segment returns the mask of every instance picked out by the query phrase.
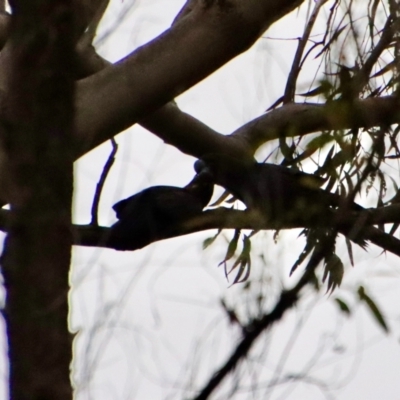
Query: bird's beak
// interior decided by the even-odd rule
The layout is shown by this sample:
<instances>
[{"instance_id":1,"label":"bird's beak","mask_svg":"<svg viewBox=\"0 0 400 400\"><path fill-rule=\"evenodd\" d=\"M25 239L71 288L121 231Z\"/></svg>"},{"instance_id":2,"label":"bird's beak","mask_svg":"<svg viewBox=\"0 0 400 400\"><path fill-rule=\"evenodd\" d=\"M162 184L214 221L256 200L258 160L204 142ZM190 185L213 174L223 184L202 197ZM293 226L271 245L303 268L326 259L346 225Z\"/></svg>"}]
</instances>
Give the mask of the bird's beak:
<instances>
[{"instance_id":1,"label":"bird's beak","mask_svg":"<svg viewBox=\"0 0 400 400\"><path fill-rule=\"evenodd\" d=\"M213 175L209 172L208 167L207 169L199 171L194 177L190 183L186 185L186 187L190 186L192 187L196 186L196 187L213 184Z\"/></svg>"}]
</instances>

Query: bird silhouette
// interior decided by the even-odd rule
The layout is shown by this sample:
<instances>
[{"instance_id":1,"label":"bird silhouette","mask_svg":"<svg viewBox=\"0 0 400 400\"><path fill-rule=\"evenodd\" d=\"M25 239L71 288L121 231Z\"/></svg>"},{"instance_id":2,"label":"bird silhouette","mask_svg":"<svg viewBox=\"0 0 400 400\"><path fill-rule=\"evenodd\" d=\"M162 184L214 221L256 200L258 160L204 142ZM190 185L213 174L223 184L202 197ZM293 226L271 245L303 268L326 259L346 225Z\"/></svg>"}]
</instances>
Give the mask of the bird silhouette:
<instances>
[{"instance_id":1,"label":"bird silhouette","mask_svg":"<svg viewBox=\"0 0 400 400\"><path fill-rule=\"evenodd\" d=\"M320 188L326 180L321 177L278 165L266 163L258 163L253 159L238 159L222 154L205 155L202 159L196 161L194 167L197 173L208 173L216 184L222 186L245 204L248 209L255 209L261 211L264 217L271 222L280 223L309 220L324 217L329 210L339 206L341 199L339 195L324 190Z\"/></svg>"},{"instance_id":2,"label":"bird silhouette","mask_svg":"<svg viewBox=\"0 0 400 400\"><path fill-rule=\"evenodd\" d=\"M118 221L111 227L107 242L108 246L118 250L135 250L143 247L176 231L183 222L199 214L211 199L213 191L213 183L207 170L195 175L193 180L183 188L171 186L155 186L148 188L113 205Z\"/></svg>"}]
</instances>

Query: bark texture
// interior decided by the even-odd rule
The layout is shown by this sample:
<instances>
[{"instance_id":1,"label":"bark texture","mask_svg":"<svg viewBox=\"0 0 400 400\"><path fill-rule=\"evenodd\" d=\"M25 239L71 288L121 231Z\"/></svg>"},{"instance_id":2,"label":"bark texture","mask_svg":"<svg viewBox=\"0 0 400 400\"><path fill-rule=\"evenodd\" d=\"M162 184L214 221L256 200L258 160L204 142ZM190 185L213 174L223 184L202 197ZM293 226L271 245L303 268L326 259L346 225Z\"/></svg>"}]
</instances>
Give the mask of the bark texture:
<instances>
[{"instance_id":1,"label":"bark texture","mask_svg":"<svg viewBox=\"0 0 400 400\"><path fill-rule=\"evenodd\" d=\"M68 329L68 290L72 235L70 227L73 180L72 140L74 87L72 69L74 42L72 0L19 0L10 2L14 16L11 29L11 35L5 49L8 66L7 84L2 111L1 139L9 177L8 185L11 207L10 225L1 261L7 296L4 314L6 320L10 366L9 397L13 400L72 400L72 389L70 381L70 365L72 357L72 337Z\"/></svg>"}]
</instances>

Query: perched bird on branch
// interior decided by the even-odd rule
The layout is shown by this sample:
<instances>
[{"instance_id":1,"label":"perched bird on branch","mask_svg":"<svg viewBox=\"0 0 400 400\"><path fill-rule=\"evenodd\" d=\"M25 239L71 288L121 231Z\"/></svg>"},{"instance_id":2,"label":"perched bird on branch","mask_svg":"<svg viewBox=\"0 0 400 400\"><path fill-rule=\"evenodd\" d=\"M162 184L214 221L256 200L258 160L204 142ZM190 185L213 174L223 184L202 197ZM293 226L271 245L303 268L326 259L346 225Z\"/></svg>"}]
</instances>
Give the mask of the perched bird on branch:
<instances>
[{"instance_id":1,"label":"perched bird on branch","mask_svg":"<svg viewBox=\"0 0 400 400\"><path fill-rule=\"evenodd\" d=\"M212 197L213 189L213 183L208 172L204 171L195 176L193 180L183 188L171 186L156 186L148 188L126 199L120 201L113 206L118 220L110 229L110 233L106 243L117 250L135 250L141 248L158 239L163 238L166 234L175 232L183 222L201 213Z\"/></svg>"},{"instance_id":2,"label":"perched bird on branch","mask_svg":"<svg viewBox=\"0 0 400 400\"><path fill-rule=\"evenodd\" d=\"M306 173L278 165L265 163L258 163L253 159L243 160L220 154L211 154L197 161L194 167L197 173L207 173L211 175L214 182L226 189L245 204L248 209L255 209L261 211L267 220L278 224L296 221L307 221L325 216L329 209L339 206L341 199L339 195L320 189L325 180L318 176Z\"/></svg>"}]
</instances>

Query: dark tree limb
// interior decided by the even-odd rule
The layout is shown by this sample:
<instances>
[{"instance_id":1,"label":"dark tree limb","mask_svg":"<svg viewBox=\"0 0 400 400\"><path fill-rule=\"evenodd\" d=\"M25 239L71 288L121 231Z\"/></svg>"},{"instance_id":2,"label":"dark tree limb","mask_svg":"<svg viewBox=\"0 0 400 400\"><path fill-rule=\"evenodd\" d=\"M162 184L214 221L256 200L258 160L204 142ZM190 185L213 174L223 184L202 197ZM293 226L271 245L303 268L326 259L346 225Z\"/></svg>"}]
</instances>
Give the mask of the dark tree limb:
<instances>
[{"instance_id":1,"label":"dark tree limb","mask_svg":"<svg viewBox=\"0 0 400 400\"><path fill-rule=\"evenodd\" d=\"M7 106L2 107L1 126L2 158L6 156L6 167L9 183L9 200L12 208L9 214L8 231L1 260L1 269L6 291L6 303L3 312L6 323L10 371L9 376L9 394L11 400L40 399L71 400L73 395L70 379L70 366L72 359L72 336L68 329L68 294L72 238L71 225L71 216L73 185L73 158L72 154L74 98L73 56L74 52L74 11L71 0L11 0L10 4L13 10L13 22L6 54L9 69L2 79L7 79Z\"/></svg>"},{"instance_id":2,"label":"dark tree limb","mask_svg":"<svg viewBox=\"0 0 400 400\"><path fill-rule=\"evenodd\" d=\"M387 126L391 124L400 123L400 99L395 96L385 96L385 97L356 100L351 109L340 101L334 101L326 104L306 103L289 103L277 109L272 110L245 124L230 135L225 136L220 134L193 117L183 112L173 103L168 104L139 122L144 127L169 144L188 154L198 158L211 153L218 153L237 156L243 158L254 153L264 143L284 137L302 136L320 131L356 128L370 128L376 126Z\"/></svg>"},{"instance_id":3,"label":"dark tree limb","mask_svg":"<svg viewBox=\"0 0 400 400\"><path fill-rule=\"evenodd\" d=\"M157 107L167 102L234 56L248 47L244 42L255 40L254 33L262 24L260 18L253 27L255 31L244 29L248 34L243 42L233 43L230 29L241 29L234 17L236 12L230 12L228 17L223 10L215 11L213 6L205 11L196 6L188 14L158 38L134 52L124 60L79 83L78 91L83 95L78 99L78 132L80 145L78 149L79 155L137 121L144 121L149 127L153 121L150 115ZM351 109L343 102L333 102L327 105L309 104L290 104L268 113L238 129L232 136L241 137L242 153L255 150L266 141L285 136L296 136L327 129L339 129L374 126L399 122L398 101L393 98L358 100ZM167 124L154 121L153 127L149 129L164 140L180 149L197 157L201 156L197 146L189 144L190 140L201 143L197 135L192 135L190 131L183 132L164 129ZM217 139L217 134L204 133L214 140L207 140L202 149L207 148L207 152L213 152L212 146L225 140L227 152L237 152L237 141ZM151 60L155 59L165 66L161 84L158 79L159 70L153 72ZM169 51L164 61L163 50L172 47L186 49L174 57ZM210 46L221 52L211 60ZM142 83L151 80L151 86L147 85L142 93ZM249 2L246 6L246 12L253 13ZM172 71L170 76L165 75L165 70ZM199 48L196 42L204 39ZM203 36L203 28L207 30L207 36ZM90 103L93 107L86 107L85 103ZM180 59L184 53L185 63ZM215 30L215 23L218 27L218 34ZM118 71L116 79L111 78ZM229 38L230 44L223 42ZM212 37L213 42L212 47L209 41ZM141 76L146 66L146 74ZM196 56L191 53L195 48ZM159 105L152 101L154 97ZM282 10L287 10L282 3ZM179 80L179 88L175 87ZM130 100L121 101L125 97ZM109 97L106 93L114 94Z\"/></svg>"},{"instance_id":4,"label":"dark tree limb","mask_svg":"<svg viewBox=\"0 0 400 400\"><path fill-rule=\"evenodd\" d=\"M170 103L140 120L139 123L166 142L186 153L198 158L205 154L218 152L245 156L256 151L265 142L283 137L292 137L298 135L304 135L322 130L370 127L400 122L400 105L398 99L392 96L377 98L371 98L356 101L352 112L339 102L333 102L325 105L308 103L300 104L288 104L278 109L273 110L253 120L239 128L231 135L225 136L220 134L188 114L183 113L174 103ZM110 63L98 56L93 47L79 48L79 58L83 76L90 76L110 67ZM91 143L85 139L85 133L82 127L77 137L78 143L86 143L83 148L78 144L75 150L75 157L77 158L97 145L97 142ZM120 129L115 129L110 137L118 133Z\"/></svg>"},{"instance_id":5,"label":"dark tree limb","mask_svg":"<svg viewBox=\"0 0 400 400\"><path fill-rule=\"evenodd\" d=\"M352 112L339 102L333 102L327 105L306 103L302 104L288 104L280 108L269 112L240 127L231 135L226 136L221 135L191 116L180 111L177 106L172 103L158 110L152 115L148 113L139 123L166 142L176 147L185 153L192 155L198 158L207 153L214 152L217 148L229 154L245 155L254 152L261 145L267 141L283 137L302 135L322 130L370 127L400 122L399 102L397 98L389 96L380 98L372 98L356 101ZM86 46L78 50L80 64L82 69L81 76L98 75L99 71L106 69L110 71L120 67L112 66L108 62L97 55L93 47ZM75 158L79 157L96 146L99 142L90 140L90 130L88 134L84 127L78 124L77 145L75 152ZM9 18L4 15L4 25L0 14L0 44L2 36L1 32L8 30ZM111 137L120 132L120 128L115 127L109 135ZM171 29L176 29L186 18L185 16ZM194 13L197 8L192 6L188 16ZM131 108L129 114L130 118L134 113ZM132 118L131 123L137 122L136 118ZM135 51L131 57L135 58ZM386 42L385 36L381 39Z\"/></svg>"},{"instance_id":6,"label":"dark tree limb","mask_svg":"<svg viewBox=\"0 0 400 400\"><path fill-rule=\"evenodd\" d=\"M76 118L77 134L80 139L78 151L81 155L128 127L173 99L239 54L248 49L271 24L301 4L301 0L288 0L284 1L272 0L252 0L244 3L238 0L234 0L224 5L217 5L206 9L198 7L157 38L138 49L124 59L100 72L79 82L77 86ZM237 35L238 30L244 34Z\"/></svg>"},{"instance_id":7,"label":"dark tree limb","mask_svg":"<svg viewBox=\"0 0 400 400\"><path fill-rule=\"evenodd\" d=\"M197 217L192 218L183 223L171 228L171 230L163 234L158 240L180 236L211 229L240 229L263 230L275 230L290 229L308 227L312 228L323 227L329 228L333 226L336 220L334 213L324 221L319 220L294 222L285 226L269 223L262 218L259 213L227 209L223 208L203 212ZM337 226L337 230L345 236L349 237L352 241L366 240L400 257L400 240L393 236L371 225L377 220L381 223L389 223L400 221L400 206L390 206L383 209L392 208L391 210L384 210L378 209L375 217L374 210L369 210L359 213L353 212L346 217L346 222L342 222ZM109 234L109 228L103 228L95 229L89 226L76 226L75 233L75 244L94 247L111 247L107 245L107 237Z\"/></svg>"},{"instance_id":8,"label":"dark tree limb","mask_svg":"<svg viewBox=\"0 0 400 400\"><path fill-rule=\"evenodd\" d=\"M265 142L283 137L301 136L323 130L354 128L366 128L400 122L400 103L397 97L393 96L380 97L354 101L353 113L347 110L345 105L338 101L327 104L304 103L300 104L292 103L273 110L245 124L230 135L222 135L195 118L181 111L175 103L171 102L139 121L141 125L167 143L190 155L199 158L208 153L222 153L244 157L255 152ZM87 48L81 59L90 74L106 67L109 63L97 55L93 48Z\"/></svg>"},{"instance_id":9,"label":"dark tree limb","mask_svg":"<svg viewBox=\"0 0 400 400\"><path fill-rule=\"evenodd\" d=\"M222 208L206 211L173 228L170 232L166 232L159 240L181 236L197 232L213 229L239 229L262 230L271 230L303 228L331 227L333 222L333 216L324 220L312 221L287 224L283 226L269 223L261 218L259 213ZM400 240L393 236L373 226L379 224L400 223L400 204L374 209L368 209L359 213L354 211L346 217L347 222L338 226L338 231L354 240L361 238L367 240L381 248L394 254L400 256ZM73 225L72 229L74 236L73 243L80 246L112 248L107 242L107 238L110 233L110 228L90 225ZM10 214L8 210L0 209L0 231L8 232Z\"/></svg>"},{"instance_id":10,"label":"dark tree limb","mask_svg":"<svg viewBox=\"0 0 400 400\"><path fill-rule=\"evenodd\" d=\"M251 121L235 131L231 136L239 136L246 141L253 152L265 142L284 137L300 136L319 131L326 130L357 128L368 128L382 125L386 126L400 122L400 100L395 95L377 98L369 98L361 100L355 100L351 108L341 101L335 101L325 104L308 103L298 104L294 103L285 105L269 112Z\"/></svg>"}]
</instances>

